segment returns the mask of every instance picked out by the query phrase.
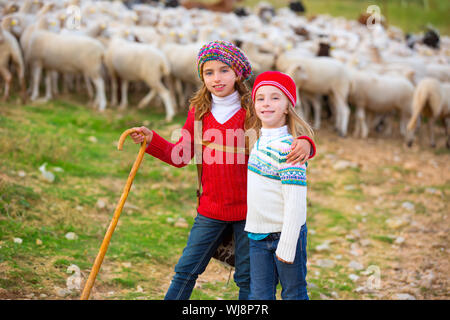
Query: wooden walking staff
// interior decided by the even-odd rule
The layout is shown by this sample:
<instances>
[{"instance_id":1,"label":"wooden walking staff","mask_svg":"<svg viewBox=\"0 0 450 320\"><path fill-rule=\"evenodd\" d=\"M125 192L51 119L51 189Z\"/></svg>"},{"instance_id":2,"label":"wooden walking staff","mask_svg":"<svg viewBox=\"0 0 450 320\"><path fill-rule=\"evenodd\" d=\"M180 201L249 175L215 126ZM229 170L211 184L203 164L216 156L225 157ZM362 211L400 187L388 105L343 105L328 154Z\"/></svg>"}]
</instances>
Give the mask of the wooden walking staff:
<instances>
[{"instance_id":1,"label":"wooden walking staff","mask_svg":"<svg viewBox=\"0 0 450 320\"><path fill-rule=\"evenodd\" d=\"M141 144L138 156L134 163L130 173L126 184L117 206L114 213L112 220L106 232L104 239L102 243L98 254L96 258L88 279L86 283L81 296L81 300L86 300L89 298L90 292L92 288L106 252L111 238L119 219L122 210L126 200L132 184L133 180L142 161L145 153L146 145L146 139L144 135L144 140ZM121 135L118 144L118 150L122 150L123 144L126 137L134 131L133 129L128 129Z\"/></svg>"}]
</instances>

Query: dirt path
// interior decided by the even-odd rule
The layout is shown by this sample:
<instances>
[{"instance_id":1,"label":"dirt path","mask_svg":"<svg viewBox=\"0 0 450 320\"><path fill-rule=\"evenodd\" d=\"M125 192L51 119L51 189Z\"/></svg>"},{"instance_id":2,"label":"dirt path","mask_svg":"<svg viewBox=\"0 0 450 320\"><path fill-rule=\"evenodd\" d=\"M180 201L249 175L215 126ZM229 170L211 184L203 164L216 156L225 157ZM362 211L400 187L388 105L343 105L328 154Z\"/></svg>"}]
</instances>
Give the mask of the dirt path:
<instances>
[{"instance_id":1,"label":"dirt path","mask_svg":"<svg viewBox=\"0 0 450 320\"><path fill-rule=\"evenodd\" d=\"M375 260L380 267L381 282L376 290L369 290L363 280L357 290L361 294L360 298L399 299L449 299L449 257L448 236L450 224L449 210L450 156L447 150L440 150L442 154L436 155L435 150L428 147L424 136L418 144L408 149L399 138L391 139L377 139L371 138L366 141L352 138L341 139L336 137L328 131L322 131L319 136L320 143L317 151L323 158L311 164L314 168L309 176L327 176L328 181L339 181L336 175L345 174L332 166L344 159L358 166L360 183L355 185L362 190L364 201L338 202L337 207L348 212L358 212L366 217L385 211L390 215L382 217L393 242L380 246L368 236L381 233L373 223L359 223L355 232L356 244L352 249L361 250L360 260L366 266ZM310 192L312 200L324 204L337 200L316 192ZM439 144L442 148L445 144L442 138Z\"/></svg>"},{"instance_id":2,"label":"dirt path","mask_svg":"<svg viewBox=\"0 0 450 320\"><path fill-rule=\"evenodd\" d=\"M348 261L357 261L365 267L359 273L359 278L356 282L357 288L353 291L358 299L449 299L449 255L448 238L450 223L449 211L450 155L444 148L438 152L428 147L426 137L422 137L412 148L407 148L399 137L393 139L379 138L370 138L366 140L347 138L339 138L329 130L323 129L317 136L318 156L311 164L308 177L311 184L315 181L336 183L345 189L361 188L364 200L341 198L342 191L335 187L334 194L327 195L312 188L308 191L310 200L325 207L331 207L346 213L351 217L363 216L362 221L354 224L356 228L339 235L339 226L332 227L329 235L333 250L322 252L311 250L308 259L309 277L319 281L326 280L336 282L332 278L324 280L324 269L316 266L319 259L326 258L344 266L340 271L346 279L349 274L358 273L351 268L346 267ZM201 281L224 280L227 270L218 270L219 266L212 266L200 277ZM346 171L338 169L339 163L346 162L359 170L357 183L349 182ZM332 300L350 298L343 293L320 296ZM381 219L370 222L369 215L376 215L381 211ZM373 239L381 234L387 234L382 242ZM443 134L439 146L444 146ZM377 270L380 282L376 282ZM314 223L319 225L320 219ZM316 236L311 233L308 237Z\"/></svg>"},{"instance_id":3,"label":"dirt path","mask_svg":"<svg viewBox=\"0 0 450 320\"><path fill-rule=\"evenodd\" d=\"M438 150L430 149L424 136L411 148L407 148L398 137L391 139L379 137L366 139L340 138L325 127L315 137L319 152L308 168L308 216L312 221L308 226L308 279L314 299L449 299L449 241L450 153L444 149L443 133L438 133ZM123 267L142 272L142 284L151 279L155 285L151 288L145 287L144 297L162 299L169 286L174 266L147 264L127 266L123 263L106 261L102 267L102 278L106 280L114 278ZM213 296L218 296L217 284L222 288L230 276L229 270L214 260L199 278L195 287ZM33 288L23 288L22 292L13 293L0 288L0 299L78 299L80 295L58 296L53 288L55 284L52 279L42 282L48 291L46 295L32 295ZM93 299L120 299L130 293L136 292L139 288L124 289L99 285L93 289ZM39 256L39 262L51 271L54 261ZM0 264L0 273L6 273L5 264ZM331 263L336 267L328 268L323 262ZM337 221L334 215L341 216Z\"/></svg>"},{"instance_id":4,"label":"dirt path","mask_svg":"<svg viewBox=\"0 0 450 320\"><path fill-rule=\"evenodd\" d=\"M445 150L437 156L434 150L426 146L426 141L407 149L400 139L372 138L365 140L349 138L339 138L327 129L323 129L317 137L318 157L310 164L309 183L322 182L335 184L331 195L311 187L309 191L309 199L314 203L346 213L352 222L351 230L344 230L338 225L330 227L325 237L329 237L333 250L327 251L310 250L308 260L308 272L311 282L320 282L327 293L319 296L323 299L449 299L449 250L448 246L449 220L448 209L450 174L450 154ZM227 283L230 271L214 260L197 281L196 289L204 290L206 283ZM356 288L349 293L334 289L336 284L348 278L350 274L359 274L359 279L355 281ZM343 267L336 273L327 273L325 269L317 265L321 258L330 259ZM169 286L174 268L160 272L164 282L158 290L162 297ZM344 197L345 189L360 188L364 196L363 200ZM356 183L354 177L349 180L349 171L337 169L342 161L358 169ZM348 261L360 263L365 267L357 272L348 266ZM314 224L319 227L322 218L318 215ZM370 215L380 215L379 219L370 221ZM373 240L382 234L384 241ZM316 237L312 232L308 237ZM376 283L378 275L380 282ZM355 219L362 216L362 220Z\"/></svg>"}]
</instances>

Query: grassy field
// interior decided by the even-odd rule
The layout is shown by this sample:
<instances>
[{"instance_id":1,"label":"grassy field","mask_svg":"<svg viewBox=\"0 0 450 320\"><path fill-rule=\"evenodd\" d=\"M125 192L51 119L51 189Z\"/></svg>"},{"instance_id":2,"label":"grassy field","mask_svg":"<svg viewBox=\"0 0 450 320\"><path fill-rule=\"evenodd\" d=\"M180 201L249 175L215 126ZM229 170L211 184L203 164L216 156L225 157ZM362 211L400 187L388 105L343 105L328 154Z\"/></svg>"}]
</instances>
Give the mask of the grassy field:
<instances>
[{"instance_id":1,"label":"grassy field","mask_svg":"<svg viewBox=\"0 0 450 320\"><path fill-rule=\"evenodd\" d=\"M110 109L101 114L86 107L82 98L67 97L44 104L22 105L14 102L0 104L0 258L0 299L77 299L81 293L77 290L67 291L68 267L73 264L79 267L84 284L96 255L139 148L127 139L123 151L117 151L116 144L121 133L128 128L144 124L170 139L173 130L182 126L186 116L181 112L170 125L165 123L162 108L138 110L134 107L122 112ZM450 187L449 166L450 154L443 146L442 131L438 140L440 148L434 151L427 148L424 139L412 149L404 149L400 140L371 138L367 141L339 138L325 128L317 134L318 155L309 165L308 218L308 279L310 299L391 299L404 286L417 298L448 298L448 204ZM137 175L91 295L96 299L162 299L173 275L173 268L182 252L195 214L196 169L192 164L178 170L146 155ZM237 288L232 279L228 282L229 270L214 261L200 278L192 299L237 299ZM373 268L381 271L382 290L367 290L367 283L374 277ZM427 286L414 273L423 268L434 271L433 283ZM38 167L44 164L56 177L52 183L44 180ZM402 278L404 271L415 276L416 287ZM345 160L353 164L342 169L335 166ZM427 178L421 185L415 183L419 173ZM65 238L70 231L76 234L75 241ZM429 159L424 168L420 159Z\"/></svg>"},{"instance_id":2,"label":"grassy field","mask_svg":"<svg viewBox=\"0 0 450 320\"><path fill-rule=\"evenodd\" d=\"M135 109L136 95L130 95L131 106L126 112L108 108L104 114L88 108L84 98L71 95L50 102L21 105L14 95L9 102L0 104L0 299L79 299L80 290L67 290L67 280L73 275L67 271L71 265L79 266L83 285L88 275L139 148L127 139L123 151L117 151L117 141L122 132L133 126L147 125L168 139L185 122L185 113L181 112L170 124L165 123L163 109L156 107L140 110ZM418 299L448 299L449 250L448 245L450 174L450 153L444 147L443 128L439 129L437 150L428 148L425 132L419 135L418 143L411 149L404 147L399 137L389 138L374 134L366 141L351 138L341 139L325 126L315 137L319 152L308 168L308 290L311 299L396 299L398 294L408 294ZM137 175L93 290L92 297L96 299L162 299L173 275L173 269L185 245L195 214L196 168L192 164L179 170L146 155ZM389 2L389 20L407 29L418 30L429 20L448 34L448 1L430 1L428 11L421 8L421 3L411 3L403 12L399 1ZM192 296L193 299L236 299L238 290L232 279L228 282L230 270L213 261L200 278ZM327 12L352 18L368 5L365 1L305 1L309 14ZM39 169L45 162L47 169L56 176L53 182L45 181ZM374 279L382 282L374 288L369 285ZM66 238L70 232L76 235L74 241ZM405 15L404 23L399 17Z\"/></svg>"},{"instance_id":3,"label":"grassy field","mask_svg":"<svg viewBox=\"0 0 450 320\"><path fill-rule=\"evenodd\" d=\"M448 18L450 14L450 2L446 0L430 0L426 1L418 0L392 0L386 1L346 0L303 0L302 2L306 9L306 16L310 16L316 14L329 14L333 16L341 16L350 19L357 19L360 13L365 12L370 5L379 5L381 14L387 18L389 24L399 27L406 32L418 33L423 31L425 26L430 23L435 27L443 34L450 35L450 24ZM289 2L288 0L267 0L266 2L272 3L276 8L287 6ZM255 6L261 0L245 0L244 3L251 7Z\"/></svg>"},{"instance_id":4,"label":"grassy field","mask_svg":"<svg viewBox=\"0 0 450 320\"><path fill-rule=\"evenodd\" d=\"M118 138L126 128L145 123L167 135L173 127L184 122L184 116L178 117L173 125L165 126L163 114L133 111L120 114L113 110L101 115L81 105L60 100L45 105L25 106L1 105L0 118L1 153L0 162L0 266L0 295L21 297L28 291L51 296L59 287L65 287L68 276L65 269L72 264L77 265L86 277L96 255L139 148L128 140L120 153L116 146ZM195 209L195 171L192 165L183 170L177 170L146 156L136 178L98 279L96 285L110 293L109 298L126 299L142 296L148 299L161 299L165 291L160 287L169 283L169 275L185 244ZM216 297L231 298L237 289L231 284L224 290L222 286L193 294L195 298L210 299ZM38 169L44 162L56 177L53 183L44 180ZM146 293L141 295L130 290L140 284ZM70 231L77 235L77 240L69 240L64 237ZM15 237L23 240L22 244L11 242Z\"/></svg>"}]
</instances>

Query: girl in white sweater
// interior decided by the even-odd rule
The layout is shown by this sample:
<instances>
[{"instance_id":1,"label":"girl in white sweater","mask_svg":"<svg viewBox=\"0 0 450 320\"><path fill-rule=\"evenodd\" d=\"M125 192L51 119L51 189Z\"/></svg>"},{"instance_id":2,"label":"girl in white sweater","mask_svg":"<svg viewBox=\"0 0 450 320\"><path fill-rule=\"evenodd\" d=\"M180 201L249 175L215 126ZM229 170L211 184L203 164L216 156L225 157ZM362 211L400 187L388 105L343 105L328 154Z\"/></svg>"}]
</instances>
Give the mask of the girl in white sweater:
<instances>
[{"instance_id":1,"label":"girl in white sweater","mask_svg":"<svg viewBox=\"0 0 450 320\"><path fill-rule=\"evenodd\" d=\"M261 74L256 78L252 92L252 97L256 113L259 120L255 127L257 140L252 149L248 164L247 197L247 217L245 229L250 239L250 283L251 299L262 300L275 299L277 283L281 282L282 290L281 295L283 299L308 299L306 277L306 237L307 233L306 222L306 165L287 163L286 158L295 135L302 133L312 137L313 133L309 125L295 113L294 107L296 103L296 87L294 81L287 75L273 70Z\"/></svg>"}]
</instances>

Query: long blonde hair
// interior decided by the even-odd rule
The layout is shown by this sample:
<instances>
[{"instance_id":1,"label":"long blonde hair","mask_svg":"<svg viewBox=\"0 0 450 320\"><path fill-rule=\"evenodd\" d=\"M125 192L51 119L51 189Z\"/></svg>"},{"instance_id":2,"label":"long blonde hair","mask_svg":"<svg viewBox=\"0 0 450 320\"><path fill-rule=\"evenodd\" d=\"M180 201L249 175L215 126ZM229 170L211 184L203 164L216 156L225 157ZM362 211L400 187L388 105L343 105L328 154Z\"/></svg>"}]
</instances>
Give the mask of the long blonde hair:
<instances>
[{"instance_id":1,"label":"long blonde hair","mask_svg":"<svg viewBox=\"0 0 450 320\"><path fill-rule=\"evenodd\" d=\"M295 110L294 106L290 103L289 104L288 109L288 113L286 121L288 126L288 130L291 135L295 137L299 136L304 135L308 136L312 138L314 136L314 132L312 128Z\"/></svg>"}]
</instances>

